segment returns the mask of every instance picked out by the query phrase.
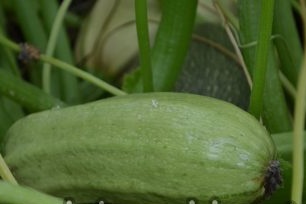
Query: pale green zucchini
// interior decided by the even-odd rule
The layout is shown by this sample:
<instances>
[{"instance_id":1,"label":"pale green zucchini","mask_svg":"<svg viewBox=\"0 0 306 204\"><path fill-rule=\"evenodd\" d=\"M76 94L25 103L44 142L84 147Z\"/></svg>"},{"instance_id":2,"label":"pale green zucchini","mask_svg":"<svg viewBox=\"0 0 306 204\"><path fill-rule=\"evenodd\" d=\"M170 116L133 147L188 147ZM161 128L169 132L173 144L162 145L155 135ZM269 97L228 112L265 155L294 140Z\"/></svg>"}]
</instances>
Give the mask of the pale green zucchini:
<instances>
[{"instance_id":1,"label":"pale green zucchini","mask_svg":"<svg viewBox=\"0 0 306 204\"><path fill-rule=\"evenodd\" d=\"M185 204L187 199L191 198L197 200L199 204L205 204L214 198L225 204L246 204L265 196L269 195L277 183L271 183L271 172L279 173L276 160L275 146L267 132L252 116L233 105L216 99L196 95L177 93L148 93L115 97L83 105L47 111L30 115L14 124L8 132L5 147L5 159L19 182L50 194L61 197L72 197L78 202L90 202L99 199L103 200L107 203L120 204Z\"/></svg>"}]
</instances>

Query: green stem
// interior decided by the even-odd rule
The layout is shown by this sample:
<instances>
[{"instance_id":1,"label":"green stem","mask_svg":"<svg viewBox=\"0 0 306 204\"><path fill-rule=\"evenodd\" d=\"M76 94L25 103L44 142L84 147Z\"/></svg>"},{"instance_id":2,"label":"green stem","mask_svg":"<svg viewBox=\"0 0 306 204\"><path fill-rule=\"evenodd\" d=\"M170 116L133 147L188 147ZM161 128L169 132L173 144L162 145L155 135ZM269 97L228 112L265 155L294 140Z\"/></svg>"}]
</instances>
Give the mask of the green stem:
<instances>
[{"instance_id":1,"label":"green stem","mask_svg":"<svg viewBox=\"0 0 306 204\"><path fill-rule=\"evenodd\" d=\"M149 92L153 91L152 67L151 64L150 44L148 27L147 6L147 1L143 0L135 0L135 10L136 24L138 40L139 48L140 64L142 77L143 87L144 92Z\"/></svg>"},{"instance_id":2,"label":"green stem","mask_svg":"<svg viewBox=\"0 0 306 204\"><path fill-rule=\"evenodd\" d=\"M305 111L306 89L306 54L305 54L298 82L297 92L296 99L294 115L294 127L293 144L294 148L293 153L293 172L292 192L291 196L292 200L296 202L296 204L302 204L303 185L304 169L304 135Z\"/></svg>"},{"instance_id":3,"label":"green stem","mask_svg":"<svg viewBox=\"0 0 306 204\"><path fill-rule=\"evenodd\" d=\"M229 24L230 23L234 28L234 29L238 30L239 28L239 22L237 18L233 13L233 12L229 10L229 9L225 7L227 6L224 6L224 2L223 2L219 0L213 0L213 3L216 4L222 13L225 19L226 18Z\"/></svg>"},{"instance_id":4,"label":"green stem","mask_svg":"<svg viewBox=\"0 0 306 204\"><path fill-rule=\"evenodd\" d=\"M270 47L268 58L268 65L266 74L265 79L263 103L262 119L265 126L270 133L277 133L292 130L292 122L283 91L280 81L278 68L279 66L278 61L275 54L275 51L271 45ZM258 38L259 32L261 32L259 20L261 19L260 15L263 15L261 9L262 1L246 0L238 0L239 16L239 20L240 26L239 35L242 45L253 44L256 46L247 46L242 49L244 60L250 73L252 74L254 84L263 82L254 80L255 65L257 66L255 62L256 49L258 45Z\"/></svg>"},{"instance_id":5,"label":"green stem","mask_svg":"<svg viewBox=\"0 0 306 204\"><path fill-rule=\"evenodd\" d=\"M199 35L197 34L193 34L192 37L192 39L200 43L206 44L207 45L219 51L226 56L230 58L238 64L240 64L241 63L239 58L238 58L236 54L226 47L225 47L220 43L210 39L204 36Z\"/></svg>"},{"instance_id":6,"label":"green stem","mask_svg":"<svg viewBox=\"0 0 306 204\"><path fill-rule=\"evenodd\" d=\"M66 12L71 2L71 0L64 0L59 9L54 21L54 23L52 27L51 32L47 46L46 51L46 56L53 56L54 51L56 46L57 40L58 35ZM51 65L47 63L44 63L43 66L43 81L42 79L43 85L43 89L46 93L50 93L51 91Z\"/></svg>"},{"instance_id":7,"label":"green stem","mask_svg":"<svg viewBox=\"0 0 306 204\"><path fill-rule=\"evenodd\" d=\"M16 186L17 182L16 179L15 179L5 162L1 154L0 155L0 176L3 180L12 183L10 184L15 184Z\"/></svg>"},{"instance_id":8,"label":"green stem","mask_svg":"<svg viewBox=\"0 0 306 204\"><path fill-rule=\"evenodd\" d=\"M169 91L173 90L175 82L176 82L186 56L190 42L194 26L197 4L197 0L180 1L176 0L168 0L164 1L161 1L162 18L155 39L151 54L152 64L152 70L154 87L154 91ZM130 92L142 92L143 88L141 82L142 78L138 71L131 74L126 77L123 85L124 89Z\"/></svg>"},{"instance_id":9,"label":"green stem","mask_svg":"<svg viewBox=\"0 0 306 204\"><path fill-rule=\"evenodd\" d=\"M55 66L83 79L111 93L118 96L121 95L125 95L126 93L119 89L113 86L94 76L85 71L82 70L74 66L59 60L42 54L40 57L41 60L45 62L49 63Z\"/></svg>"},{"instance_id":10,"label":"green stem","mask_svg":"<svg viewBox=\"0 0 306 204\"><path fill-rule=\"evenodd\" d=\"M253 78L253 86L251 94L250 104L249 111L252 114L258 119L261 115L263 103L263 93L264 91L266 74L268 58L270 47L270 41L272 29L273 17L274 0L266 1L267 0L262 0L260 22L258 41L256 52L255 61L255 68Z\"/></svg>"},{"instance_id":11,"label":"green stem","mask_svg":"<svg viewBox=\"0 0 306 204\"><path fill-rule=\"evenodd\" d=\"M40 111L53 108L54 107L60 107L64 106L63 102L49 95L30 83L28 83L21 79L12 75L8 72L0 69L0 93L15 101L19 103L30 111L33 112Z\"/></svg>"},{"instance_id":12,"label":"green stem","mask_svg":"<svg viewBox=\"0 0 306 204\"><path fill-rule=\"evenodd\" d=\"M42 54L39 58L41 60L68 72L85 80L115 95L125 95L126 93L119 89L113 86L94 76L74 66L59 60ZM2 44L16 51L20 52L21 48L15 43L11 41L4 36L0 34L0 44Z\"/></svg>"},{"instance_id":13,"label":"green stem","mask_svg":"<svg viewBox=\"0 0 306 204\"><path fill-rule=\"evenodd\" d=\"M252 80L247 68L244 60L240 49L239 48L238 42L239 38L234 39L236 38L234 36L235 30L236 32L234 25L232 31L230 28L230 24L228 24L228 20L227 20L225 15L221 9L219 3L221 3L217 0L213 1L215 2L214 5L222 20L224 25L225 30L233 46L237 56L238 60L238 64L240 64L241 65L246 78L250 89L252 89Z\"/></svg>"},{"instance_id":14,"label":"green stem","mask_svg":"<svg viewBox=\"0 0 306 204\"><path fill-rule=\"evenodd\" d=\"M262 118L265 126L269 131L271 133L278 133L292 130L292 122L288 108L286 102L279 74L278 64L277 63L275 54L272 48L270 48L268 59L268 63L265 80L265 88L263 98L263 105Z\"/></svg>"},{"instance_id":15,"label":"green stem","mask_svg":"<svg viewBox=\"0 0 306 204\"><path fill-rule=\"evenodd\" d=\"M21 203L30 204L62 204L64 203L63 199L62 199L45 194L35 190L28 187L23 187L16 185L10 184L6 182L0 180L0 203L3 204L23 204Z\"/></svg>"},{"instance_id":16,"label":"green stem","mask_svg":"<svg viewBox=\"0 0 306 204\"><path fill-rule=\"evenodd\" d=\"M293 99L295 100L296 96L296 89L295 87L281 71L279 74L279 76L281 81L284 88L287 92L292 98Z\"/></svg>"},{"instance_id":17,"label":"green stem","mask_svg":"<svg viewBox=\"0 0 306 204\"><path fill-rule=\"evenodd\" d=\"M304 51L303 61L302 64L298 80L294 114L293 143L294 150L293 151L293 169L291 199L298 204L302 204L303 192L304 165L304 135L305 115L306 93L306 52ZM306 47L306 41L305 43L306 37L306 5L304 0L300 0L301 7L302 13L303 26L303 30L304 50Z\"/></svg>"},{"instance_id":18,"label":"green stem","mask_svg":"<svg viewBox=\"0 0 306 204\"><path fill-rule=\"evenodd\" d=\"M13 50L13 51L20 52L21 50L20 46L14 42L5 37L4 35L0 34L0 43L9 48Z\"/></svg>"},{"instance_id":19,"label":"green stem","mask_svg":"<svg viewBox=\"0 0 306 204\"><path fill-rule=\"evenodd\" d=\"M79 104L81 100L81 96L82 92L80 92L79 82L76 76L70 74L61 70L56 69L52 69L52 75L51 73L52 82L51 86L52 94L54 95L57 93L60 98L68 104ZM66 62L70 64L74 64L74 59L70 42L69 38L66 32L65 28L67 24L66 19L68 12L65 15L65 23L61 23L63 24L59 30L55 50L53 56L58 59ZM54 20L59 10L58 0L39 0L42 19L48 33L51 33L54 24ZM58 89L60 92L53 92Z\"/></svg>"},{"instance_id":20,"label":"green stem","mask_svg":"<svg viewBox=\"0 0 306 204\"><path fill-rule=\"evenodd\" d=\"M158 32L156 36L155 43L153 47L152 54L152 65L155 72L153 76L154 80L154 87L156 90L165 91L173 90L174 85L181 70L181 68L186 56L190 42L194 25L195 18L196 12L197 0L180 1L174 0L169 0L165 1L161 1L162 13L162 18Z\"/></svg>"}]
</instances>

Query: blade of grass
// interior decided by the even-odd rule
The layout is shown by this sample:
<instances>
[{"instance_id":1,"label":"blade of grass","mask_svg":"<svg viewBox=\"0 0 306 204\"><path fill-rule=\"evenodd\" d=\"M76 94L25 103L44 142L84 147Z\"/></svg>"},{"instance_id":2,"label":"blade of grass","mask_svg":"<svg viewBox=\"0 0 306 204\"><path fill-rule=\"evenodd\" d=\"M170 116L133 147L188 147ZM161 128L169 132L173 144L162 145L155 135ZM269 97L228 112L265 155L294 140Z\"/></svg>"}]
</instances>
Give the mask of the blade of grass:
<instances>
[{"instance_id":1,"label":"blade of grass","mask_svg":"<svg viewBox=\"0 0 306 204\"><path fill-rule=\"evenodd\" d=\"M139 49L140 63L141 75L142 73L143 91L146 92L150 92L154 90L153 86L152 71L151 61L150 46L149 34L148 27L147 4L147 1L143 0L135 0L135 9L136 25L138 40Z\"/></svg>"}]
</instances>

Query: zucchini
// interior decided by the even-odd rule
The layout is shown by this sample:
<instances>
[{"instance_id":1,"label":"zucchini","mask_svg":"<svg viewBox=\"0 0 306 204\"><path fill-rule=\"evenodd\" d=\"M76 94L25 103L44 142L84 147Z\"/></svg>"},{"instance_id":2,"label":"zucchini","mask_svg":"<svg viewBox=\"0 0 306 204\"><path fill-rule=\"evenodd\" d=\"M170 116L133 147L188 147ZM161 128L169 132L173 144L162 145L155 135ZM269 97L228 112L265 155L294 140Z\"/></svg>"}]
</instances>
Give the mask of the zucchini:
<instances>
[{"instance_id":1,"label":"zucchini","mask_svg":"<svg viewBox=\"0 0 306 204\"><path fill-rule=\"evenodd\" d=\"M242 69L235 61L223 52L209 44L201 42L197 39L193 39L190 45L184 65L175 85L175 91L191 93L208 96L220 99L234 104L245 110L248 108L250 95L250 89ZM196 25L195 33L199 36L201 36L213 42L217 42L221 46L233 52L233 47L224 29L221 25L210 23Z\"/></svg>"},{"instance_id":2,"label":"zucchini","mask_svg":"<svg viewBox=\"0 0 306 204\"><path fill-rule=\"evenodd\" d=\"M275 147L274 143L264 127L252 116L234 105L220 100L198 95L178 93L146 93L114 97L87 104L41 112L30 115L18 121L9 129L5 143L5 159L19 183L26 185L58 197L71 197L77 202L91 202L99 199L107 203L120 204L185 204L187 199L193 199L203 204L215 200L228 204L244 204L269 196L281 182Z\"/></svg>"}]
</instances>

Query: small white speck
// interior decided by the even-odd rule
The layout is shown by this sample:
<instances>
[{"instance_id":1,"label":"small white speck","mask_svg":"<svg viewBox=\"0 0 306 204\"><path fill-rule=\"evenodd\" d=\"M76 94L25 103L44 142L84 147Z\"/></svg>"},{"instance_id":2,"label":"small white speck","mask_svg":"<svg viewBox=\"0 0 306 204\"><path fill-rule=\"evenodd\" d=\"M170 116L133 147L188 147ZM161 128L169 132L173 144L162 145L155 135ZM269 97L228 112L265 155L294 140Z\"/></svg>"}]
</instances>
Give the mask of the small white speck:
<instances>
[{"instance_id":1,"label":"small white speck","mask_svg":"<svg viewBox=\"0 0 306 204\"><path fill-rule=\"evenodd\" d=\"M99 204L104 204L104 201L99 201Z\"/></svg>"},{"instance_id":2,"label":"small white speck","mask_svg":"<svg viewBox=\"0 0 306 204\"><path fill-rule=\"evenodd\" d=\"M51 110L57 110L61 108L59 105L57 105L53 107L52 106Z\"/></svg>"},{"instance_id":3,"label":"small white speck","mask_svg":"<svg viewBox=\"0 0 306 204\"><path fill-rule=\"evenodd\" d=\"M156 99L152 99L151 103L152 101L152 106L155 108L159 107L158 106L158 101Z\"/></svg>"},{"instance_id":4,"label":"small white speck","mask_svg":"<svg viewBox=\"0 0 306 204\"><path fill-rule=\"evenodd\" d=\"M195 200L191 200L187 203L190 204L196 204Z\"/></svg>"},{"instance_id":5,"label":"small white speck","mask_svg":"<svg viewBox=\"0 0 306 204\"><path fill-rule=\"evenodd\" d=\"M212 200L211 204L218 204L220 203L216 200Z\"/></svg>"},{"instance_id":6,"label":"small white speck","mask_svg":"<svg viewBox=\"0 0 306 204\"><path fill-rule=\"evenodd\" d=\"M66 204L73 204L72 200L68 200L67 199Z\"/></svg>"}]
</instances>

